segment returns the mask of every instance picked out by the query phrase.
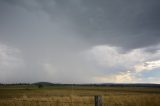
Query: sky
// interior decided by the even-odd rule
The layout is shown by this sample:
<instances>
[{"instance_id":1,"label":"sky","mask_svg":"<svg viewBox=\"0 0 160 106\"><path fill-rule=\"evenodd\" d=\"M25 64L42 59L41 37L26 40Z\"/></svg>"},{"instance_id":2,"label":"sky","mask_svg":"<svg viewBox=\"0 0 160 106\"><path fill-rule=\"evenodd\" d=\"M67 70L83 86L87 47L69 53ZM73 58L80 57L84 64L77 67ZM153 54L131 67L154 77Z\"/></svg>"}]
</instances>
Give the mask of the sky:
<instances>
[{"instance_id":1,"label":"sky","mask_svg":"<svg viewBox=\"0 0 160 106\"><path fill-rule=\"evenodd\" d=\"M131 0L133 1L125 0L0 0L0 83L30 83L42 81L46 81L56 83L156 83L160 84L160 5L160 0Z\"/></svg>"}]
</instances>

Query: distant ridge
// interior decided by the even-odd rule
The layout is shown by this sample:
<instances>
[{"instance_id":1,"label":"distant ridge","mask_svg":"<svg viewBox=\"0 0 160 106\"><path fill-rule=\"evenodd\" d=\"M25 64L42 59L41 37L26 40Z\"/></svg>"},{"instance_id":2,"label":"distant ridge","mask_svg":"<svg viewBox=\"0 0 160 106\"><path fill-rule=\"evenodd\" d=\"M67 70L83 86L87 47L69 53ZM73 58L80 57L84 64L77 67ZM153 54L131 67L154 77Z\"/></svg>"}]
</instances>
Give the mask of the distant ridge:
<instances>
[{"instance_id":1,"label":"distant ridge","mask_svg":"<svg viewBox=\"0 0 160 106\"><path fill-rule=\"evenodd\" d=\"M145 83L132 83L134 84L127 83L95 83L81 84L68 84L58 83L44 82L35 82L37 83L33 83L33 85L39 85L40 84L44 86L95 86L99 87L97 86L110 87L147 87L156 88L160 88L160 84Z\"/></svg>"},{"instance_id":2,"label":"distant ridge","mask_svg":"<svg viewBox=\"0 0 160 106\"><path fill-rule=\"evenodd\" d=\"M38 86L36 85L51 86L89 86L104 87L143 87L156 88L160 88L160 84L146 83L131 83L133 84L127 83L95 83L81 84L68 84L58 83L44 82L38 82L34 83L18 83L8 84L4 84L0 83L0 86L7 85L34 85Z\"/></svg>"},{"instance_id":3,"label":"distant ridge","mask_svg":"<svg viewBox=\"0 0 160 106\"><path fill-rule=\"evenodd\" d=\"M31 84L35 85L39 85L48 86L53 86L55 84L48 82L38 82L34 83Z\"/></svg>"}]
</instances>

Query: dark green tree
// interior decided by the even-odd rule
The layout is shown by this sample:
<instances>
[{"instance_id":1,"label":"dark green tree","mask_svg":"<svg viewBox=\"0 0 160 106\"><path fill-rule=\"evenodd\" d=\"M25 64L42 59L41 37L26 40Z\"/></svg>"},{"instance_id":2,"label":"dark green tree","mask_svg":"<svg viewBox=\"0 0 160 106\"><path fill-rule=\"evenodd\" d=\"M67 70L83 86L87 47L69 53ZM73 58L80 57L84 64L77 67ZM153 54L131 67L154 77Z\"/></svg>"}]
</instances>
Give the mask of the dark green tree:
<instances>
[{"instance_id":1,"label":"dark green tree","mask_svg":"<svg viewBox=\"0 0 160 106\"><path fill-rule=\"evenodd\" d=\"M36 85L39 87L37 88L43 88L43 85L41 84Z\"/></svg>"}]
</instances>

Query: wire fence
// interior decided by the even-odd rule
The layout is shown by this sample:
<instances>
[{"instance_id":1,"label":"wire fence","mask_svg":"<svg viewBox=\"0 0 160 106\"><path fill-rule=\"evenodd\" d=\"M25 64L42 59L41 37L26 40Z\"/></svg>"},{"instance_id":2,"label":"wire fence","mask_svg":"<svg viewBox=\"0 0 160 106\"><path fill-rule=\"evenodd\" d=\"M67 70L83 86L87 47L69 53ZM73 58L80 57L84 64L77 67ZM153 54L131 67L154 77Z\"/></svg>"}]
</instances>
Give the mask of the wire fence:
<instances>
[{"instance_id":1,"label":"wire fence","mask_svg":"<svg viewBox=\"0 0 160 106\"><path fill-rule=\"evenodd\" d=\"M95 102L91 102L79 101L62 101L56 100L58 101L54 100L56 101L52 100L53 101L47 101L39 100L41 101L37 100L30 100L32 101L28 100L18 100L16 101L23 102L35 102L48 103L66 103L70 104L74 103L79 104L95 104Z\"/></svg>"}]
</instances>

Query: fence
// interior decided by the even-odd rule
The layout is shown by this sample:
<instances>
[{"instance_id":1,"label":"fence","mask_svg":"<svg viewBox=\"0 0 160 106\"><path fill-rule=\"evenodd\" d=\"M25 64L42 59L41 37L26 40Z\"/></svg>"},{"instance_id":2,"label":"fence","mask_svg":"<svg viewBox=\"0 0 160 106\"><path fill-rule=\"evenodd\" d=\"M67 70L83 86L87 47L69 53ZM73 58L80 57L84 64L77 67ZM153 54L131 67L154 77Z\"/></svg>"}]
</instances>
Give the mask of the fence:
<instances>
[{"instance_id":1,"label":"fence","mask_svg":"<svg viewBox=\"0 0 160 106\"><path fill-rule=\"evenodd\" d=\"M103 105L102 96L95 96L95 106L102 106Z\"/></svg>"}]
</instances>

